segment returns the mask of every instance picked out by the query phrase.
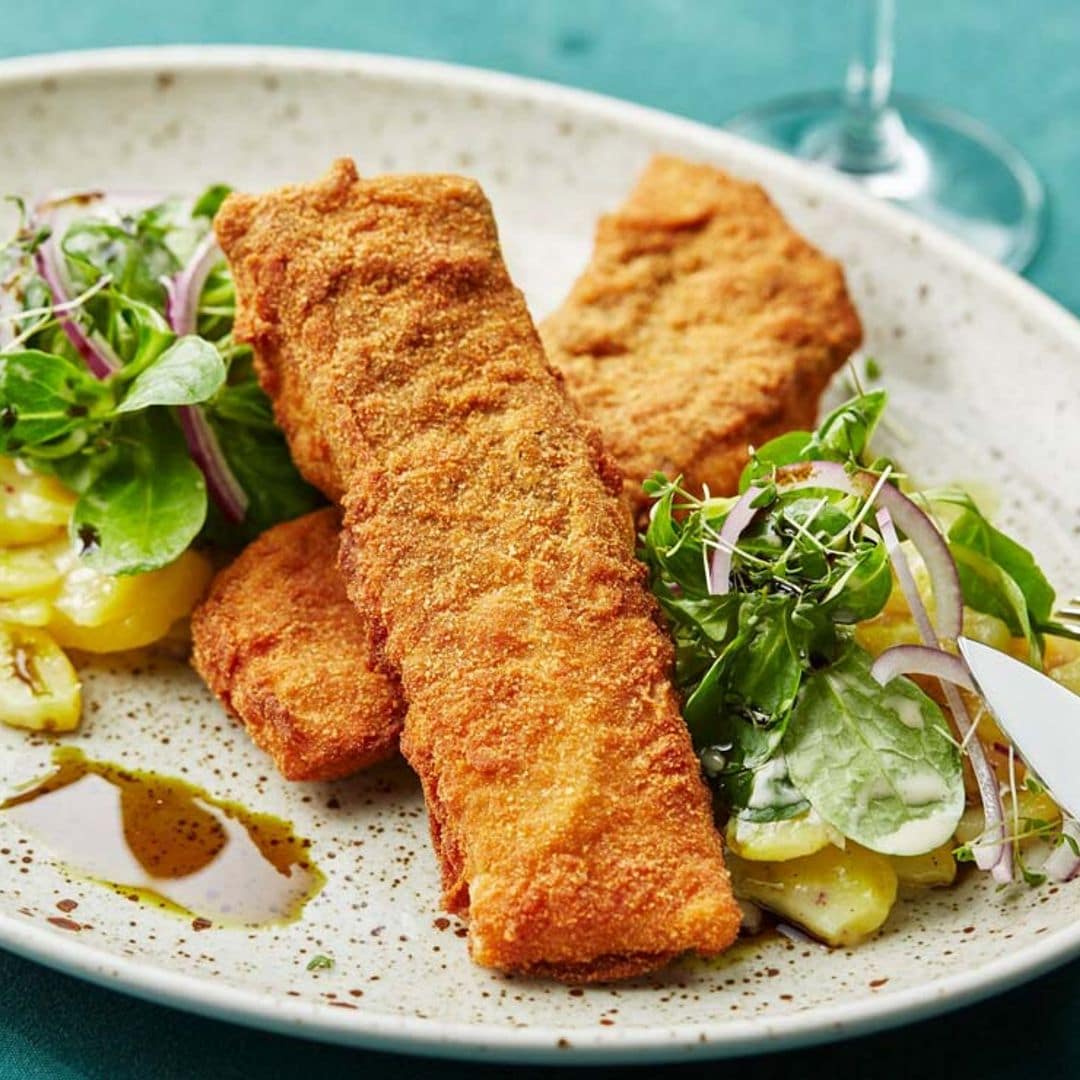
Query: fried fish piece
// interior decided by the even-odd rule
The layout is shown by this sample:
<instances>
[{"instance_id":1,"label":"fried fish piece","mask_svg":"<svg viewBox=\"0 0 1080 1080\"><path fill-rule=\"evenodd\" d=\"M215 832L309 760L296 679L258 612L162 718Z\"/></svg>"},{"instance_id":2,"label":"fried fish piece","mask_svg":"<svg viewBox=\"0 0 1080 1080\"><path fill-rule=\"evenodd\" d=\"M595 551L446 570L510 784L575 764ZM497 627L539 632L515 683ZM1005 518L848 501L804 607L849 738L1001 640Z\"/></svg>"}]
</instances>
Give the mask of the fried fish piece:
<instances>
[{"instance_id":1,"label":"fried fish piece","mask_svg":"<svg viewBox=\"0 0 1080 1080\"><path fill-rule=\"evenodd\" d=\"M837 267L794 233L760 189L713 168L660 157L649 166L627 205L601 222L592 263L561 310L540 327L551 357L563 365L582 410L601 419L605 444L622 447L621 465L639 480L656 469L682 474L720 494L732 489L750 443L760 444L782 429L807 425L812 419L825 378L859 342L860 330ZM244 636L261 634L260 603L271 618L292 602L299 584L261 571L257 557L246 557L228 570L232 592L214 591L212 612L193 626L197 647L203 633L215 635L211 650L231 649L237 660L229 669L218 665L212 687L256 733L267 726L260 696L230 693L230 682L247 680L243 657L261 655L245 644ZM313 419L314 400L293 394L283 403L308 476L333 499L342 493L320 427ZM342 685L344 709L328 704L330 717L363 718L373 732L381 722L396 732L401 715L377 683L373 698L358 701L371 669L360 665L366 676L359 686ZM307 560L302 583L326 603L348 604L333 561ZM306 778L337 776L342 759L338 741L322 739L307 746ZM297 740L308 717L325 737L325 722L302 709L288 708L286 673L281 673L272 703L292 718ZM761 375L779 380L774 407L762 407ZM299 531L280 534L275 551L291 536L302 551L306 537ZM233 597L250 609L233 616L228 609ZM320 744L329 752L324 769L315 755ZM711 448L699 461L692 457L703 442ZM283 666L293 662L286 648L276 657ZM627 494L637 500L640 487L627 482ZM762 350L779 368L762 365ZM250 599L243 579L249 575L254 592ZM721 407L706 405L725 394ZM717 366L723 377L710 385ZM302 650L295 662L309 663Z\"/></svg>"},{"instance_id":2,"label":"fried fish piece","mask_svg":"<svg viewBox=\"0 0 1080 1080\"><path fill-rule=\"evenodd\" d=\"M315 438L317 463L341 481L345 511L341 564L350 598L369 618L408 703L401 749L422 780L448 910L469 913L471 954L483 966L576 979L614 978L654 969L687 949L714 954L734 940L739 920L706 792L668 673L673 655L632 548L617 470L562 390L501 256L490 206L476 183L452 175L359 180L351 161L339 161L323 181L258 197L230 195L214 223L238 286L237 336L255 347L258 368L290 436L301 416L318 429L292 445L301 468Z\"/></svg>"},{"instance_id":3,"label":"fried fish piece","mask_svg":"<svg viewBox=\"0 0 1080 1080\"><path fill-rule=\"evenodd\" d=\"M861 324L848 296L841 268L796 234L760 187L734 178L717 168L660 155L651 161L625 205L599 222L592 259L562 306L540 326L549 359L564 376L569 394L596 426L625 475L625 492L636 512L648 505L641 482L658 469L695 490L707 485L714 494L730 494L748 457L748 449L786 431L812 426L826 382L861 342Z\"/></svg>"},{"instance_id":4,"label":"fried fish piece","mask_svg":"<svg viewBox=\"0 0 1080 1080\"><path fill-rule=\"evenodd\" d=\"M337 508L325 508L267 530L214 579L209 595L192 616L193 665L227 708L241 716L254 741L272 756L281 774L290 780L327 780L344 776L389 757L397 751L404 707L396 682L378 666L365 620L349 601L336 565L341 518Z\"/></svg>"}]
</instances>

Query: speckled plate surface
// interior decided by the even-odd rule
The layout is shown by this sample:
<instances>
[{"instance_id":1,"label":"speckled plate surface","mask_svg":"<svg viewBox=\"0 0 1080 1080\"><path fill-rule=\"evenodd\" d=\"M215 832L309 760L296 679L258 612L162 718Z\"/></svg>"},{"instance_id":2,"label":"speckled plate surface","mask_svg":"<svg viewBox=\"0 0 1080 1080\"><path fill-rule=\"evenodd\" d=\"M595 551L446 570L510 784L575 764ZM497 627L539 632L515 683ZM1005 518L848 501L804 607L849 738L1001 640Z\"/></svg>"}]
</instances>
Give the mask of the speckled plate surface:
<instances>
[{"instance_id":1,"label":"speckled plate surface","mask_svg":"<svg viewBox=\"0 0 1080 1080\"><path fill-rule=\"evenodd\" d=\"M388 58L274 50L201 48L133 51L37 58L0 63L0 188L28 193L73 186L193 190L214 179L253 189L318 175L334 155L354 154L363 171L454 170L479 177L494 201L511 268L539 318L557 303L588 255L595 216L619 202L650 152L662 149L714 162L760 181L808 236L842 260L894 399L893 416L911 435L898 452L924 480L982 478L1002 495L1001 515L1034 546L1059 585L1079 585L1080 323L1024 283L909 218L866 200L844 183L702 126L598 97L501 76ZM657 978L585 990L498 976L469 964L461 925L441 917L419 785L400 763L333 785L287 785L180 662L143 656L83 665L87 720L71 741L91 756L185 777L220 795L293 820L330 880L297 924L264 930L194 929L190 920L123 900L58 868L9 822L0 818L0 945L46 963L155 1000L253 1025L357 1045L491 1060L642 1061L743 1053L833 1038L928 1015L1011 985L1080 952L1080 886L1000 895L976 882L898 905L880 937L856 951L829 951L777 941L739 947L717 963L679 965ZM51 749L0 727L0 787L42 774ZM77 900L77 931L50 923L60 899ZM333 970L307 971L311 955L333 955Z\"/></svg>"}]
</instances>

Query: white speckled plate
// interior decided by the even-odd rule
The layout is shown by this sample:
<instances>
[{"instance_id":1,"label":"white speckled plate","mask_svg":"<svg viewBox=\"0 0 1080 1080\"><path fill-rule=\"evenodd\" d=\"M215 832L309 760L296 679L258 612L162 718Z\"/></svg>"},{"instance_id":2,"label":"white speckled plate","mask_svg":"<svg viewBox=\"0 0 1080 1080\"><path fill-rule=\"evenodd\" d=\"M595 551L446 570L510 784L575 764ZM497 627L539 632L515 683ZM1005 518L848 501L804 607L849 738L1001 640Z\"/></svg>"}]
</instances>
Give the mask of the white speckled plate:
<instances>
[{"instance_id":1,"label":"white speckled plate","mask_svg":"<svg viewBox=\"0 0 1080 1080\"><path fill-rule=\"evenodd\" d=\"M333 156L352 153L363 171L457 170L479 177L494 201L512 269L539 317L555 305L588 255L595 216L619 202L650 152L661 149L715 162L762 182L807 235L842 260L894 398L894 417L912 434L903 459L927 480L983 478L1002 493L1004 518L1033 545L1060 585L1079 585L1080 323L1026 284L915 221L867 200L845 183L703 126L598 97L506 77L411 61L309 52L226 48L149 50L34 58L0 64L0 187L31 193L71 185L192 190L214 179L253 189L319 175ZM8 822L0 819L0 944L40 961L152 999L262 1027L366 1046L482 1059L631 1062L742 1053L838 1037L928 1015L1012 985L1080 952L1080 886L1000 896L976 882L899 905L879 938L857 951L828 951L776 941L737 949L717 964L680 966L655 979L583 990L495 975L470 965L458 924L441 920L420 792L408 770L398 764L334 785L287 785L180 663L144 658L137 663L86 665L87 720L72 741L92 756L185 776L218 794L294 820L330 881L299 923L265 931L193 930L191 923L64 874ZM43 772L50 748L0 728L0 781L13 782ZM78 933L48 923L60 898L77 900ZM333 971L306 971L314 953L334 955Z\"/></svg>"}]
</instances>

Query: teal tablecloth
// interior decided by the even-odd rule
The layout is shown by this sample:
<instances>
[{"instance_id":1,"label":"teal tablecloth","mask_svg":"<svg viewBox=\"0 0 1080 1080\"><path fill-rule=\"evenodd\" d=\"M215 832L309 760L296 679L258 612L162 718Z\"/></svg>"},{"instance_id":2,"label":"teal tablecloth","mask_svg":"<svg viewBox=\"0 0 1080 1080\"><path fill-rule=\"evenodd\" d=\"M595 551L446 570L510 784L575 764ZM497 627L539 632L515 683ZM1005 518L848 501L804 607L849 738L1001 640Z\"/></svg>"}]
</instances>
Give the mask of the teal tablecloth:
<instances>
[{"instance_id":1,"label":"teal tablecloth","mask_svg":"<svg viewBox=\"0 0 1080 1080\"><path fill-rule=\"evenodd\" d=\"M193 0L156 6L143 0L61 0L37 4L0 0L0 56L65 49L156 43L245 42L349 48L435 58L515 72L585 87L714 122L756 102L784 93L837 84L842 71L850 5L837 0L579 0L260 0ZM1074 0L1038 0L1028 4L961 0L905 0L900 9L898 88L969 111L992 124L1026 153L1047 182L1051 199L1051 234L1030 272L1032 281L1076 312L1080 305L1080 8ZM371 1080L405 1073L444 1077L501 1075L506 1072L322 1047L202 1020L100 990L0 953L0 1080L120 1078L329 1076L359 1072ZM1080 1075L1080 965L1074 965L995 1001L890 1034L719 1069L751 1069L757 1080L783 1076L902 1077L1056 1078ZM669 1067L661 1075L687 1075L689 1067Z\"/></svg>"}]
</instances>

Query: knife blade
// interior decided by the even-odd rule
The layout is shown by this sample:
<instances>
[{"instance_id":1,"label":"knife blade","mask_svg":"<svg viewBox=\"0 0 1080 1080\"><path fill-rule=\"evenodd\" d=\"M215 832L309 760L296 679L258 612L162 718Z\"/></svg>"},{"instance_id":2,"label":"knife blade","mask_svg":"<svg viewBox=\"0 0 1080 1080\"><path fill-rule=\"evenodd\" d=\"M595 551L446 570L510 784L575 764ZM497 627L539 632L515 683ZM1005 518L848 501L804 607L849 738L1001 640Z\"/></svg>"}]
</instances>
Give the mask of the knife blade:
<instances>
[{"instance_id":1,"label":"knife blade","mask_svg":"<svg viewBox=\"0 0 1080 1080\"><path fill-rule=\"evenodd\" d=\"M1046 675L1005 653L965 637L959 637L958 646L978 688L1001 728L1060 805L1073 817L1080 819L1080 697Z\"/></svg>"}]
</instances>

